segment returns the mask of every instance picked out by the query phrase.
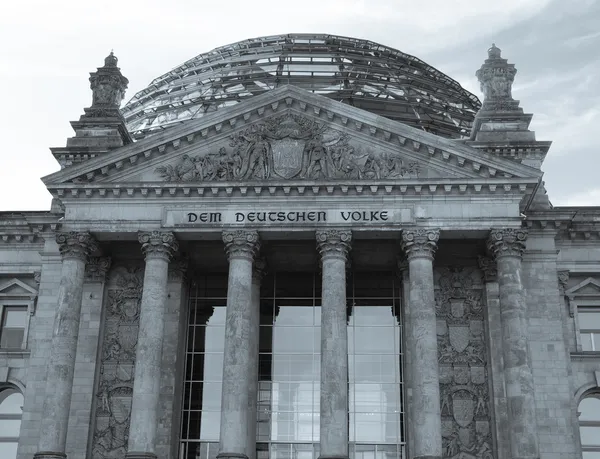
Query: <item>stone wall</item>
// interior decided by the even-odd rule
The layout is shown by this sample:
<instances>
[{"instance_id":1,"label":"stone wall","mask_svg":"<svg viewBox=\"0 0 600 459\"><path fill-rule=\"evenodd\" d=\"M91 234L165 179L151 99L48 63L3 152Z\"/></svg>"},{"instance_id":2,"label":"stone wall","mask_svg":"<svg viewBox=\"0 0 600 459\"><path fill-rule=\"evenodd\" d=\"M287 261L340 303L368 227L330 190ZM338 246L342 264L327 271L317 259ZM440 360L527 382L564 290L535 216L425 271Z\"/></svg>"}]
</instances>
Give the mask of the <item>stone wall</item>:
<instances>
[{"instance_id":1,"label":"stone wall","mask_svg":"<svg viewBox=\"0 0 600 459\"><path fill-rule=\"evenodd\" d=\"M563 325L564 317L564 303L560 295L557 274L557 252L554 240L554 232L548 231L530 232L523 261L523 284L525 289L528 314L529 350L534 380L540 459L563 459L580 457L573 438L577 433L573 424L574 399L569 375L568 364L569 355L566 348Z\"/></svg>"}]
</instances>

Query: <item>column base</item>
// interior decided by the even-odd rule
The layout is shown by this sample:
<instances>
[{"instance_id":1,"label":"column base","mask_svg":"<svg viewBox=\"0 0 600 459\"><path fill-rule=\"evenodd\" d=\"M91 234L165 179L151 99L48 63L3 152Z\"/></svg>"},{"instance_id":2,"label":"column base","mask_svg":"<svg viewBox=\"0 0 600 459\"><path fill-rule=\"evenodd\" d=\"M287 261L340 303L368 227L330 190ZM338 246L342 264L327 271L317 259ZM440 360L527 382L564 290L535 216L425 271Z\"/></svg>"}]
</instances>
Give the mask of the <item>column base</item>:
<instances>
[{"instance_id":1,"label":"column base","mask_svg":"<svg viewBox=\"0 0 600 459\"><path fill-rule=\"evenodd\" d=\"M157 455L155 453L147 452L138 452L132 451L134 452L127 452L125 456L126 459L157 459Z\"/></svg>"},{"instance_id":2,"label":"column base","mask_svg":"<svg viewBox=\"0 0 600 459\"><path fill-rule=\"evenodd\" d=\"M318 459L348 459L349 456L341 455L322 455L318 456Z\"/></svg>"},{"instance_id":3,"label":"column base","mask_svg":"<svg viewBox=\"0 0 600 459\"><path fill-rule=\"evenodd\" d=\"M49 451L41 451L34 454L34 459L65 459L68 457L65 453Z\"/></svg>"},{"instance_id":4,"label":"column base","mask_svg":"<svg viewBox=\"0 0 600 459\"><path fill-rule=\"evenodd\" d=\"M224 452L219 452L216 457L218 459L249 459L248 456L242 453Z\"/></svg>"},{"instance_id":5,"label":"column base","mask_svg":"<svg viewBox=\"0 0 600 459\"><path fill-rule=\"evenodd\" d=\"M420 456L413 456L413 459L441 459L441 456L427 455L424 455Z\"/></svg>"}]
</instances>

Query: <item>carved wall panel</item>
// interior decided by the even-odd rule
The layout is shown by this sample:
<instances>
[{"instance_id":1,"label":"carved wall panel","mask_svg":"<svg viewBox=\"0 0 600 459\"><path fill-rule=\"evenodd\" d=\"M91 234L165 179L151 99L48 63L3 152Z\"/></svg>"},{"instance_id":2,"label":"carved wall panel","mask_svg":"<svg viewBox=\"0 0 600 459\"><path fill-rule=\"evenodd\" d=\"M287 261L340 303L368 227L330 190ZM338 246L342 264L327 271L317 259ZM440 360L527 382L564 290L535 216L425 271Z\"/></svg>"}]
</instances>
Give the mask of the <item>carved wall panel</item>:
<instances>
[{"instance_id":1,"label":"carved wall panel","mask_svg":"<svg viewBox=\"0 0 600 459\"><path fill-rule=\"evenodd\" d=\"M481 280L482 273L475 268L450 267L435 269L436 287L436 306L438 349L443 445L443 457L457 459L493 459L495 455L492 449L492 418L490 408L487 356L485 340L484 313L482 303L483 286Z\"/></svg>"},{"instance_id":2,"label":"carved wall panel","mask_svg":"<svg viewBox=\"0 0 600 459\"><path fill-rule=\"evenodd\" d=\"M300 179L312 180L325 179L378 179L419 178L419 164L413 161L409 162L398 153L385 152L350 141L347 135L303 116L292 114L287 114L267 119L263 122L238 132L230 137L228 146L223 146L219 150L194 156L183 155L177 163L158 167L155 171L163 180L171 182L187 182Z\"/></svg>"},{"instance_id":3,"label":"carved wall panel","mask_svg":"<svg viewBox=\"0 0 600 459\"><path fill-rule=\"evenodd\" d=\"M139 322L139 316L143 282L143 269L135 267L117 267L111 271L109 279L100 367L100 375L98 383L92 451L92 459L124 458L127 448L133 388L134 368Z\"/></svg>"}]
</instances>

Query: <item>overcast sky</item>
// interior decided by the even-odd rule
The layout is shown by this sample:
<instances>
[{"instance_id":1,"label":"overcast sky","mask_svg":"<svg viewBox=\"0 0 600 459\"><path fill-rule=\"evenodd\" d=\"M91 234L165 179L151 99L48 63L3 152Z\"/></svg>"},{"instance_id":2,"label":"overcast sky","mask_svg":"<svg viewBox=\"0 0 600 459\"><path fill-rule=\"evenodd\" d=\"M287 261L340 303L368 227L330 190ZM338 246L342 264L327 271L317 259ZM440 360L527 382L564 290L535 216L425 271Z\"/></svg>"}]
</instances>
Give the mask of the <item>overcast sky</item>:
<instances>
[{"instance_id":1,"label":"overcast sky","mask_svg":"<svg viewBox=\"0 0 600 459\"><path fill-rule=\"evenodd\" d=\"M513 94L527 113L535 114L531 127L539 139L554 141L543 168L547 190L554 205L600 205L599 156L596 134L600 128L600 0L513 0L493 1L471 0L302 0L293 2L272 0L169 0L105 0L98 2L67 0L23 0L5 3L0 11L0 84L4 91L0 113L1 153L0 210L48 210L51 198L39 178L60 169L48 147L61 147L73 133L68 121L76 120L91 103L88 74L103 64L103 59L113 48L124 75L130 80L126 101L158 76L190 58L214 48L251 37L297 32L329 33L372 40L416 56L460 82L467 89L482 97L474 73L484 61L488 47L494 42L518 69Z\"/></svg>"}]
</instances>

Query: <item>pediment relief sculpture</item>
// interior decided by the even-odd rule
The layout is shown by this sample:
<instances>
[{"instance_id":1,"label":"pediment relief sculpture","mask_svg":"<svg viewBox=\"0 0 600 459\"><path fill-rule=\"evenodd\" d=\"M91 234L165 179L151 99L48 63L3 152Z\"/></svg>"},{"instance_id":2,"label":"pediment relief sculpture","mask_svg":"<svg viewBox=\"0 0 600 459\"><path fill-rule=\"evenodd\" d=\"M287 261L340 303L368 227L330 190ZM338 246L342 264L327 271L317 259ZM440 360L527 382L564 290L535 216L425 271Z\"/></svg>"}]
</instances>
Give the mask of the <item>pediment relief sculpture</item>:
<instances>
[{"instance_id":1,"label":"pediment relief sculpture","mask_svg":"<svg viewBox=\"0 0 600 459\"><path fill-rule=\"evenodd\" d=\"M166 182L192 182L299 179L309 180L330 179L356 179L361 180L376 179L419 178L419 163L408 162L398 153L379 151L353 143L346 134L299 115L287 114L272 118L234 134L229 139L229 147L222 146L219 150L193 156L184 154L177 163L156 167L155 172Z\"/></svg>"}]
</instances>

